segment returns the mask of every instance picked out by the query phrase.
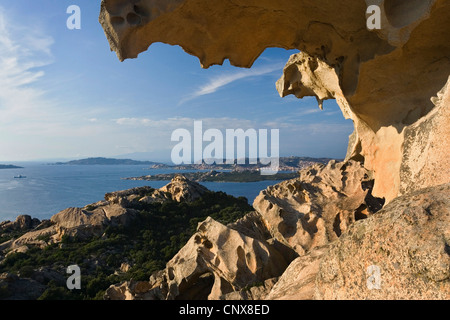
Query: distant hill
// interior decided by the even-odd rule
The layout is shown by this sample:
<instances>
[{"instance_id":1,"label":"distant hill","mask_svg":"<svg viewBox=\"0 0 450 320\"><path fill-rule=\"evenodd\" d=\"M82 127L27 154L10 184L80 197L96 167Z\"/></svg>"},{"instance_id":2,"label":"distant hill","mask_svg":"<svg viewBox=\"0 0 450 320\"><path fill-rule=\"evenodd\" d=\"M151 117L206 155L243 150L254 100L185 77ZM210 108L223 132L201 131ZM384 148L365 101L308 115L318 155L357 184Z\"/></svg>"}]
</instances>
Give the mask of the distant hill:
<instances>
[{"instance_id":1,"label":"distant hill","mask_svg":"<svg viewBox=\"0 0 450 320\"><path fill-rule=\"evenodd\" d=\"M237 164L236 159L234 164L215 164L209 165L204 162L200 164L170 165L152 161L143 161L128 159L122 159L98 157L84 159L52 163L54 165L147 165L151 168L155 168L159 169L166 168L181 170L234 170L238 169L243 170L255 170L266 166L258 162L258 164L249 164L248 159L245 159L245 164ZM315 163L321 163L325 164L332 160L331 158L322 158L302 157L293 156L289 157L279 157L279 171L295 171L311 165Z\"/></svg>"},{"instance_id":2,"label":"distant hill","mask_svg":"<svg viewBox=\"0 0 450 320\"><path fill-rule=\"evenodd\" d=\"M96 158L89 158L77 160L67 161L69 162L57 162L53 164L55 165L157 165L158 163L151 161L140 161L129 159L119 159L99 157L94 157Z\"/></svg>"},{"instance_id":3,"label":"distant hill","mask_svg":"<svg viewBox=\"0 0 450 320\"><path fill-rule=\"evenodd\" d=\"M12 165L6 165L0 164L0 169L16 169L23 168L23 167Z\"/></svg>"}]
</instances>

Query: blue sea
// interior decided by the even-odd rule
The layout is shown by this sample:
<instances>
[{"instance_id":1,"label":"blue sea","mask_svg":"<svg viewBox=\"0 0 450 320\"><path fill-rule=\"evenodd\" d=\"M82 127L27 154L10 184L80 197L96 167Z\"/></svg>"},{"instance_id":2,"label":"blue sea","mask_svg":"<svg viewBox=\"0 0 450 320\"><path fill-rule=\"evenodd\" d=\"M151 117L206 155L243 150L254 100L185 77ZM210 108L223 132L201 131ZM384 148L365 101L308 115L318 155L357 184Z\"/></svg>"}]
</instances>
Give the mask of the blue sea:
<instances>
[{"instance_id":1,"label":"blue sea","mask_svg":"<svg viewBox=\"0 0 450 320\"><path fill-rule=\"evenodd\" d=\"M14 220L19 214L27 214L40 220L49 218L60 211L69 207L82 207L88 204L104 199L105 193L147 185L158 189L168 183L168 181L141 181L125 180L121 178L163 173L181 172L176 170L164 169L150 169L146 166L134 165L51 165L44 163L13 163L25 167L21 169L0 169L0 222L6 220ZM255 197L268 186L277 183L277 181L265 181L261 182L239 183L229 183L207 182L201 184L213 191L221 191L234 196L245 196L251 205ZM27 176L23 179L15 179L17 175Z\"/></svg>"}]
</instances>

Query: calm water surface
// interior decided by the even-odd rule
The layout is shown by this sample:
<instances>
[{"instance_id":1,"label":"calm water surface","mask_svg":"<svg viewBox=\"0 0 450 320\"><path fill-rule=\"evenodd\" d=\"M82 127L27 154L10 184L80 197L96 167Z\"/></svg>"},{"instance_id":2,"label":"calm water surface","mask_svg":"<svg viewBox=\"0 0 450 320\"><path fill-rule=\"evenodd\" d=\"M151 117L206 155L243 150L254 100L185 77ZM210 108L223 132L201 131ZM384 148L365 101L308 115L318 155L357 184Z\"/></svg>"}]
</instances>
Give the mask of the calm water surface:
<instances>
[{"instance_id":1,"label":"calm water surface","mask_svg":"<svg viewBox=\"0 0 450 320\"><path fill-rule=\"evenodd\" d=\"M146 185L156 188L164 186L169 181L140 181L124 180L120 178L163 173L181 172L176 170L158 169L149 169L145 166L131 165L52 165L37 163L14 163L24 167L23 169L0 169L0 221L13 220L20 214L27 214L40 219L48 219L54 214L68 207L82 207L86 205L103 199L105 193ZM264 181L262 182L240 183L226 183L206 182L202 184L212 191L222 191L234 196L245 196L251 204L260 191L277 181ZM25 179L14 179L19 175L27 176Z\"/></svg>"}]
</instances>

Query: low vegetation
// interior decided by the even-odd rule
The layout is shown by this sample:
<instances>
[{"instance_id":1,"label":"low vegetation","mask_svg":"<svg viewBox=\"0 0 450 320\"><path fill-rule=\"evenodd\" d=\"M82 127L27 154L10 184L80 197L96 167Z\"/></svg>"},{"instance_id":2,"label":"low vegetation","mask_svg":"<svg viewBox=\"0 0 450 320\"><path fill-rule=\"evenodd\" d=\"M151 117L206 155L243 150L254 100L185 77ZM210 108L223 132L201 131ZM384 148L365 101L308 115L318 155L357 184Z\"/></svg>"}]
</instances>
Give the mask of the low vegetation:
<instances>
[{"instance_id":1,"label":"low vegetation","mask_svg":"<svg viewBox=\"0 0 450 320\"><path fill-rule=\"evenodd\" d=\"M173 201L140 205L138 217L128 226L108 227L102 236L85 241L74 238L64 237L61 243L52 244L43 249L32 247L25 253L14 253L7 256L0 264L0 273L4 272L15 273L22 277L28 277L32 278L34 273L43 268L59 273L64 281L50 279L44 284L48 287L39 298L44 300L59 299L102 299L105 290L112 284L127 280L148 280L150 275L157 270L164 269L166 262L176 254L196 230L197 224L209 216L225 224L232 222L253 210L244 197L235 198L222 192L207 192L198 200L191 202L177 202ZM68 276L65 271L68 265L77 264L81 269L81 290L67 290L65 280ZM126 270L120 270L123 262L131 266Z\"/></svg>"}]
</instances>

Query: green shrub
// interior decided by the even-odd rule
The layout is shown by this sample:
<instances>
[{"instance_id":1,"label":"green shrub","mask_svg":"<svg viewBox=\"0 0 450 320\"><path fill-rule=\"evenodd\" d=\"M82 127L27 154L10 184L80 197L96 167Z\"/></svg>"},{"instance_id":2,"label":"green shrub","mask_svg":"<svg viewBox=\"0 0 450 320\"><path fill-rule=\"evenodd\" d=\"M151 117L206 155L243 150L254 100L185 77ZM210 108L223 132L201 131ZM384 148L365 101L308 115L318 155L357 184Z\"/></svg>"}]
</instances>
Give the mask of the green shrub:
<instances>
[{"instance_id":1,"label":"green shrub","mask_svg":"<svg viewBox=\"0 0 450 320\"><path fill-rule=\"evenodd\" d=\"M32 266L28 265L24 266L22 266L19 270L20 277L29 278L31 278L34 272L34 268Z\"/></svg>"},{"instance_id":2,"label":"green shrub","mask_svg":"<svg viewBox=\"0 0 450 320\"><path fill-rule=\"evenodd\" d=\"M44 235L39 235L37 238L37 240L39 240L43 241L47 243L50 241L51 235L49 234L42 234Z\"/></svg>"}]
</instances>

